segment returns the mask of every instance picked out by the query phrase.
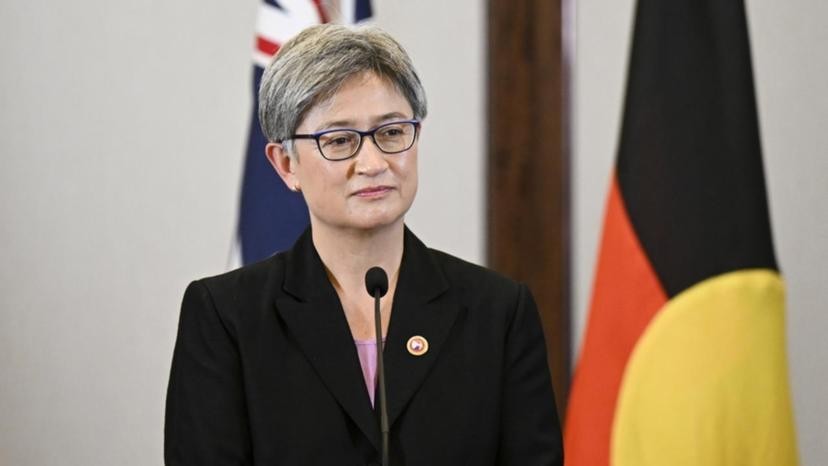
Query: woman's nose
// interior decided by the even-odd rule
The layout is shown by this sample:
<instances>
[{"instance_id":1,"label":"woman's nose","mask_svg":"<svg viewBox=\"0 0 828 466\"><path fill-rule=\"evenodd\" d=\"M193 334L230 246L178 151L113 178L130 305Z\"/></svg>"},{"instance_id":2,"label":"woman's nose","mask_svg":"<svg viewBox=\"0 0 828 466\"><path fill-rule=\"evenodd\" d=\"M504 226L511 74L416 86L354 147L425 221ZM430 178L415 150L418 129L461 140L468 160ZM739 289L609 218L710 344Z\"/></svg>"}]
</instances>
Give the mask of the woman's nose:
<instances>
[{"instance_id":1,"label":"woman's nose","mask_svg":"<svg viewBox=\"0 0 828 466\"><path fill-rule=\"evenodd\" d=\"M362 145L355 157L356 163L355 169L357 173L363 174L371 176L381 173L386 170L389 166L384 153L377 147L372 137L365 137Z\"/></svg>"}]
</instances>

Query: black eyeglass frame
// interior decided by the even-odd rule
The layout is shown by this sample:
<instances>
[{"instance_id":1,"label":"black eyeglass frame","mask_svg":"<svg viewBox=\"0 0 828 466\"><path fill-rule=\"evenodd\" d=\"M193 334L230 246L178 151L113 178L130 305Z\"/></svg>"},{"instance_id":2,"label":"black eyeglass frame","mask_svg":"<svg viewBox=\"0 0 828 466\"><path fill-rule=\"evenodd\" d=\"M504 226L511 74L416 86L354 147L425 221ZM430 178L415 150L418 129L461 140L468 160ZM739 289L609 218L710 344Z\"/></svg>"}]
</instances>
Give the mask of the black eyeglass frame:
<instances>
[{"instance_id":1,"label":"black eyeglass frame","mask_svg":"<svg viewBox=\"0 0 828 466\"><path fill-rule=\"evenodd\" d=\"M309 134L295 134L278 142L282 142L294 139L312 139L316 141L319 152L322 157L330 161L342 161L350 159L356 156L360 151L366 136L370 136L375 146L382 152L386 154L395 154L404 152L410 149L416 142L418 138L421 121L414 119L402 120L385 123L367 131L362 131L351 128L339 128L331 129ZM360 138L355 150L350 156L343 158L332 159L326 156L321 146L320 139L323 135L343 131L348 131L358 134ZM414 136L410 145L403 149L396 151L387 151L381 148L375 138L376 132L386 127L402 123L412 124L414 127Z\"/></svg>"}]
</instances>

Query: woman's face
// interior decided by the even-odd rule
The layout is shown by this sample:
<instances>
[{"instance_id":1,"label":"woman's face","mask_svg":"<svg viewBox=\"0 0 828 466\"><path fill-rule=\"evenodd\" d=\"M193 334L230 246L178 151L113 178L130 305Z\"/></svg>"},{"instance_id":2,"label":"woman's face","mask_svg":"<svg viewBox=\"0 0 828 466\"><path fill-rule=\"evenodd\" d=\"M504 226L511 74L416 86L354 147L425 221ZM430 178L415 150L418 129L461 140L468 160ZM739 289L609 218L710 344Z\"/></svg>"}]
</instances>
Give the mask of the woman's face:
<instances>
[{"instance_id":1,"label":"woman's face","mask_svg":"<svg viewBox=\"0 0 828 466\"><path fill-rule=\"evenodd\" d=\"M370 230L402 223L404 215L411 206L417 190L417 142L407 151L394 154L385 154L376 147L372 138L365 136L358 153L352 158L339 161L329 161L322 157L315 140L309 139L293 140L298 157L290 158L282 151L280 174L290 188L300 188L307 203L313 228L326 227L345 229ZM385 123L413 119L413 111L408 102L391 83L370 72L366 72L347 79L332 98L313 107L296 130L296 134L309 134L331 129L345 128L366 131ZM274 162L270 149L267 156Z\"/></svg>"}]
</instances>

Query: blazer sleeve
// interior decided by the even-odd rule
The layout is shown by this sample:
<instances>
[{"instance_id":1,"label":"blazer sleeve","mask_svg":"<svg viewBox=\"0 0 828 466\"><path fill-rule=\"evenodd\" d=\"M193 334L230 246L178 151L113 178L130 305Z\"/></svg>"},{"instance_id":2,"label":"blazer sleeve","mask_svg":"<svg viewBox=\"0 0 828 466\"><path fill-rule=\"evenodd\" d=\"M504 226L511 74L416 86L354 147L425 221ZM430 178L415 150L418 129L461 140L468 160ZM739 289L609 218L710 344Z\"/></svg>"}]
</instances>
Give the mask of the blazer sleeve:
<instances>
[{"instance_id":1,"label":"blazer sleeve","mask_svg":"<svg viewBox=\"0 0 828 466\"><path fill-rule=\"evenodd\" d=\"M520 284L517 302L512 321L507 332L505 359L500 445L497 465L502 466L563 466L563 450L561 434L548 367L543 333L535 302L527 286Z\"/></svg>"},{"instance_id":2,"label":"blazer sleeve","mask_svg":"<svg viewBox=\"0 0 828 466\"><path fill-rule=\"evenodd\" d=\"M235 340L222 319L207 287L201 280L190 284L184 294L166 401L164 458L167 465L252 465L250 436L246 411L239 351Z\"/></svg>"}]
</instances>

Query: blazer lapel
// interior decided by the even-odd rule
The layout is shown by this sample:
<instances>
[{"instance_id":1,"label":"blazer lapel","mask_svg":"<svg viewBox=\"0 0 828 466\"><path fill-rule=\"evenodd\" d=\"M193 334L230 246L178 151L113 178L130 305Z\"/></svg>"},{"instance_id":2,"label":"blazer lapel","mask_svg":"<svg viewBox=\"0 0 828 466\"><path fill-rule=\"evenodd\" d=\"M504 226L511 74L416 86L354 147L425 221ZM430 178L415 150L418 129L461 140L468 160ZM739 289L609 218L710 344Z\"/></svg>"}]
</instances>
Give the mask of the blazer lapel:
<instances>
[{"instance_id":1,"label":"blazer lapel","mask_svg":"<svg viewBox=\"0 0 828 466\"><path fill-rule=\"evenodd\" d=\"M393 425L426 377L429 370L438 357L461 306L444 294L449 286L441 268L435 263L428 248L406 228L404 256L399 275L384 352L388 401L389 425ZM418 357L409 353L406 346L411 336L423 336L427 341L430 349L424 354Z\"/></svg>"},{"instance_id":2,"label":"blazer lapel","mask_svg":"<svg viewBox=\"0 0 828 466\"><path fill-rule=\"evenodd\" d=\"M331 393L346 412L376 448L380 449L379 432L364 382L357 353L339 299L328 278L323 265L312 243L309 228L300 238L287 256L283 289L288 295L281 294L275 304L280 315L295 337L298 345Z\"/></svg>"}]
</instances>

